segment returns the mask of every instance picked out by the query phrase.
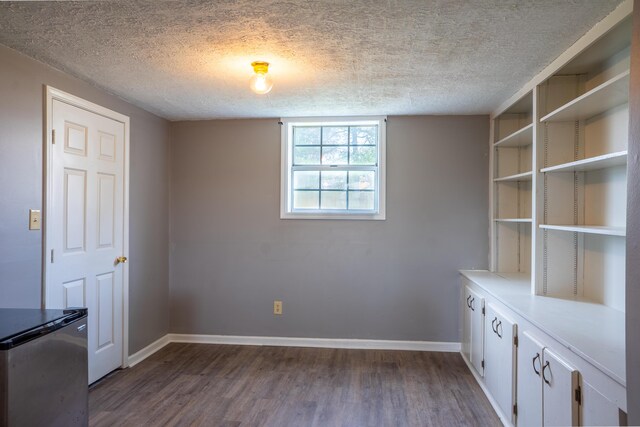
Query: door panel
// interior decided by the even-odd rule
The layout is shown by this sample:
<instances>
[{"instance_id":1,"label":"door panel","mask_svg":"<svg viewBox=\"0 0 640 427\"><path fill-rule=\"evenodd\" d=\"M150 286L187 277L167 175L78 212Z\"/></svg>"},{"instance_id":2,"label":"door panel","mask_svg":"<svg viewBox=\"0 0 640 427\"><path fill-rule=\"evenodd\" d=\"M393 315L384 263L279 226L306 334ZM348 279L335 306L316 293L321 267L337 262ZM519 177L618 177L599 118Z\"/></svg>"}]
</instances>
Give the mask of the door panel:
<instances>
[{"instance_id":1,"label":"door panel","mask_svg":"<svg viewBox=\"0 0 640 427\"><path fill-rule=\"evenodd\" d=\"M517 332L515 323L504 316L490 303L486 306L485 329L485 382L489 391L505 415L513 421L514 390L515 372L515 351L514 338Z\"/></svg>"},{"instance_id":2,"label":"door panel","mask_svg":"<svg viewBox=\"0 0 640 427\"><path fill-rule=\"evenodd\" d=\"M546 347L543 351L543 404L544 408L543 415L543 426L562 426L579 425L579 418L578 403L575 398L575 391L578 386L579 376L579 372Z\"/></svg>"},{"instance_id":3,"label":"door panel","mask_svg":"<svg viewBox=\"0 0 640 427\"><path fill-rule=\"evenodd\" d=\"M542 394L542 379L541 375L543 351L544 347L540 342L527 332L519 333L519 344L517 352L517 404L518 408L517 423L517 427L537 427L541 426L543 421L542 414L543 409Z\"/></svg>"},{"instance_id":4,"label":"door panel","mask_svg":"<svg viewBox=\"0 0 640 427\"><path fill-rule=\"evenodd\" d=\"M123 365L123 292L124 268L115 263L116 258L124 255L124 202L125 128L123 123L58 100L53 98L51 118L56 141L51 147L49 198L51 211L47 215L47 247L53 250L47 269L46 308L62 308L81 305L88 308L89 383L93 382Z\"/></svg>"},{"instance_id":5,"label":"door panel","mask_svg":"<svg viewBox=\"0 0 640 427\"><path fill-rule=\"evenodd\" d=\"M84 251L85 247L86 209L86 170L69 169L65 168L64 173L65 180L64 185L64 210L63 225L65 241L64 247L66 252L79 252Z\"/></svg>"}]
</instances>

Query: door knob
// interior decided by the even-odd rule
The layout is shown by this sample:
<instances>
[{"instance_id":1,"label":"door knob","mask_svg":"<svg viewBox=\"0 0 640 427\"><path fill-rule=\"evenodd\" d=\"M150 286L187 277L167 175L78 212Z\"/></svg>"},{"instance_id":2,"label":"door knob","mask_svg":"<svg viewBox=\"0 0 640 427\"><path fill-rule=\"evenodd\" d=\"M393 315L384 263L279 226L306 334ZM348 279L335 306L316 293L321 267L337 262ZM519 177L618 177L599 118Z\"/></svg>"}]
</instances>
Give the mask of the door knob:
<instances>
[{"instance_id":1,"label":"door knob","mask_svg":"<svg viewBox=\"0 0 640 427\"><path fill-rule=\"evenodd\" d=\"M119 256L121 257L117 257L115 261L115 265L118 265L120 263L126 263L128 261L127 257L123 256Z\"/></svg>"}]
</instances>

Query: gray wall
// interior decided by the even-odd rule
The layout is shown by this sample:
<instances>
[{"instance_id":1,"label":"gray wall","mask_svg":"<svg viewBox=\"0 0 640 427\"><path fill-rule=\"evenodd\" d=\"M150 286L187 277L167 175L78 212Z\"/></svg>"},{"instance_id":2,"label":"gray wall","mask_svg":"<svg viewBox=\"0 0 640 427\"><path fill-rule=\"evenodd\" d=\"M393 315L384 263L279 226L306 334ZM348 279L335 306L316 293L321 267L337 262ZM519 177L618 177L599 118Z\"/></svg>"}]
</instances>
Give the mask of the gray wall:
<instances>
[{"instance_id":1,"label":"gray wall","mask_svg":"<svg viewBox=\"0 0 640 427\"><path fill-rule=\"evenodd\" d=\"M627 404L629 425L640 425L640 309L640 244L640 180L640 0L634 0L634 24L632 47L630 93L630 131L628 165L628 200L627 223L626 308L626 355L627 377Z\"/></svg>"},{"instance_id":2,"label":"gray wall","mask_svg":"<svg viewBox=\"0 0 640 427\"><path fill-rule=\"evenodd\" d=\"M41 232L28 230L28 209L42 209L43 84L48 84L129 116L131 120L130 237L130 353L136 351L168 332L168 251L169 157L170 123L129 104L96 88L0 45L0 307L40 308L41 302Z\"/></svg>"},{"instance_id":3,"label":"gray wall","mask_svg":"<svg viewBox=\"0 0 640 427\"><path fill-rule=\"evenodd\" d=\"M171 258L171 331L178 333L447 341L459 341L458 322L459 268L487 268L488 238L488 116L423 116L388 118L387 191L387 221L279 220L280 168L280 128L276 120L240 120L173 123L172 147ZM283 316L272 315L273 299L283 299Z\"/></svg>"}]
</instances>

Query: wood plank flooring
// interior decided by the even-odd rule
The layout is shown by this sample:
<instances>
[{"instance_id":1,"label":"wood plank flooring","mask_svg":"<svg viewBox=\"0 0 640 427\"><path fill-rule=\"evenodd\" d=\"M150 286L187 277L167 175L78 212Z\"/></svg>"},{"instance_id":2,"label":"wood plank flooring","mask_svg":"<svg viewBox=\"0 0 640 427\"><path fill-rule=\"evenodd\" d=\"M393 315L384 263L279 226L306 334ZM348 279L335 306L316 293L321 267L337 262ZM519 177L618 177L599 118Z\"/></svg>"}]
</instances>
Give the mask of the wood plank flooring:
<instances>
[{"instance_id":1,"label":"wood plank flooring","mask_svg":"<svg viewBox=\"0 0 640 427\"><path fill-rule=\"evenodd\" d=\"M153 426L157 425L252 426L500 426L500 421L459 354L452 353L243 346L172 343L133 368L117 371L93 386L89 393L90 426Z\"/></svg>"}]
</instances>

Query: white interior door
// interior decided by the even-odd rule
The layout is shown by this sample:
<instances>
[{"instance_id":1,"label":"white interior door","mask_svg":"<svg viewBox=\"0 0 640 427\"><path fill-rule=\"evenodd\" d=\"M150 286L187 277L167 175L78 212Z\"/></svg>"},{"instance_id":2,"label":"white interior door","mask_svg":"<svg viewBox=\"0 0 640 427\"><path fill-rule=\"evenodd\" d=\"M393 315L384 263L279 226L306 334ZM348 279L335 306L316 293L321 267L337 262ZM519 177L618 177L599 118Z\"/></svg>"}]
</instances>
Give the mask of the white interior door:
<instances>
[{"instance_id":1,"label":"white interior door","mask_svg":"<svg viewBox=\"0 0 640 427\"><path fill-rule=\"evenodd\" d=\"M121 122L53 98L51 102L50 121L55 136L49 148L48 194L47 231L47 248L49 255L46 276L46 308L64 308L74 306L88 307L88 346L89 384L123 365L124 270L123 266L125 213L125 124Z\"/></svg>"}]
</instances>

